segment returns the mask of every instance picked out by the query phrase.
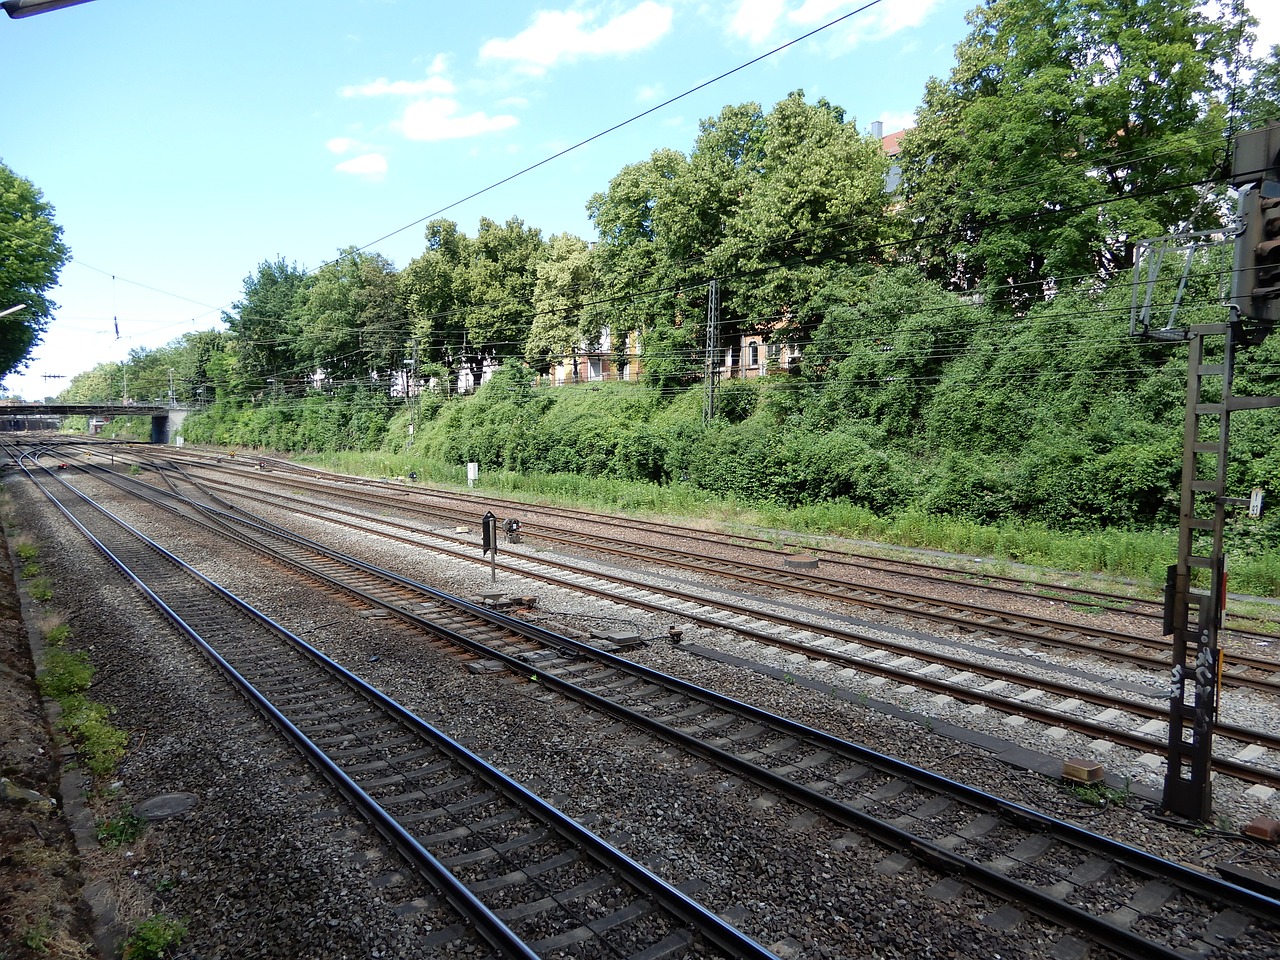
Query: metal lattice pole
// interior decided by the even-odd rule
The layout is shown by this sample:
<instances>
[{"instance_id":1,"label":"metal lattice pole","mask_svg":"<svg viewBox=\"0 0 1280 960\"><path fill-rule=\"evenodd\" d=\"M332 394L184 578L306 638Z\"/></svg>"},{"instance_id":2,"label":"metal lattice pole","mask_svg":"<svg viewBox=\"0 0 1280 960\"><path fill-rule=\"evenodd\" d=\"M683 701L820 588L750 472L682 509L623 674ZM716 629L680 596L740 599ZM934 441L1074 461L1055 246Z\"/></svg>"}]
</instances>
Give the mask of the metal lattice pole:
<instances>
[{"instance_id":1,"label":"metal lattice pole","mask_svg":"<svg viewBox=\"0 0 1280 960\"><path fill-rule=\"evenodd\" d=\"M716 392L720 373L719 354L719 296L718 281L713 279L709 285L706 333L704 380L706 393L704 407L704 424L709 425L715 417Z\"/></svg>"}]
</instances>

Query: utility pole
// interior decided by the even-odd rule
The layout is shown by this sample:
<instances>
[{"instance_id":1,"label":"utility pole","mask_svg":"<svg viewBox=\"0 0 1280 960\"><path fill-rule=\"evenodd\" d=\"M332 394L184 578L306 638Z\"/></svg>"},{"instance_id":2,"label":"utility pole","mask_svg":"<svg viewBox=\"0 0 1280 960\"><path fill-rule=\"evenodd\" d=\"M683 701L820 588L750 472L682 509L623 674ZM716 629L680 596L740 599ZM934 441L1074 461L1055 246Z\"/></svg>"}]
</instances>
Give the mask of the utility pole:
<instances>
[{"instance_id":1,"label":"utility pole","mask_svg":"<svg viewBox=\"0 0 1280 960\"><path fill-rule=\"evenodd\" d=\"M709 284L706 335L704 377L705 386L704 425L710 425L715 415L716 392L720 373L719 358L719 316L720 310L718 280L712 279Z\"/></svg>"},{"instance_id":2,"label":"utility pole","mask_svg":"<svg viewBox=\"0 0 1280 960\"><path fill-rule=\"evenodd\" d=\"M420 396L420 390L418 386L418 342L416 337L412 344L412 363L410 375L410 382L406 389L412 394L413 405L411 409L411 418L410 433L411 437L415 434Z\"/></svg>"},{"instance_id":3,"label":"utility pole","mask_svg":"<svg viewBox=\"0 0 1280 960\"><path fill-rule=\"evenodd\" d=\"M1164 633L1172 637L1168 757L1162 805L1167 812L1205 822L1212 817L1212 745L1224 658L1218 641L1227 593L1224 535L1228 508L1245 506L1259 513L1262 505L1227 495L1231 414L1239 412L1280 406L1280 396L1235 396L1232 385L1238 348L1261 343L1280 319L1280 124L1243 134L1235 139L1232 184L1239 189L1240 229L1234 239L1231 299L1226 322L1174 327L1177 303L1165 328L1152 331L1144 307L1143 336L1189 342L1188 386L1185 415L1177 564L1169 567L1165 591ZM1154 287L1156 264L1151 264L1147 284ZM1187 251L1189 269L1194 245Z\"/></svg>"}]
</instances>

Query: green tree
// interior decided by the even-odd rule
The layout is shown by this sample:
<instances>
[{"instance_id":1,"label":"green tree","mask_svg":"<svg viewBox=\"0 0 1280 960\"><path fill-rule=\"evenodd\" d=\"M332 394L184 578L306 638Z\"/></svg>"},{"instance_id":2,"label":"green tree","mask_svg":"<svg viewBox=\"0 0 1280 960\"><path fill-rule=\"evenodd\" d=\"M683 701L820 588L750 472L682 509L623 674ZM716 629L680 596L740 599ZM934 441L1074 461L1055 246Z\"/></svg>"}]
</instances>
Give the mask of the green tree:
<instances>
[{"instance_id":1,"label":"green tree","mask_svg":"<svg viewBox=\"0 0 1280 960\"><path fill-rule=\"evenodd\" d=\"M933 274L959 289L982 289L990 299L1022 307L1083 276L1110 277L1132 265L1134 243L1217 210L1195 184L1213 175L1224 128L1224 78L1235 55L1233 24L1212 18L1196 0L1171 0L1158 4L1134 0L989 0L967 15L973 30L959 46L949 79L929 81L916 127L903 138L902 165L908 216L919 226L922 250Z\"/></svg>"},{"instance_id":2,"label":"green tree","mask_svg":"<svg viewBox=\"0 0 1280 960\"><path fill-rule=\"evenodd\" d=\"M62 228L53 221L54 208L44 202L42 193L30 181L15 174L8 166L0 162L0 312L19 305L25 306L0 318L0 378L23 367L35 346L40 343L57 305L45 296L56 284L59 273L70 257L70 250L62 241Z\"/></svg>"},{"instance_id":3,"label":"green tree","mask_svg":"<svg viewBox=\"0 0 1280 960\"><path fill-rule=\"evenodd\" d=\"M497 365L506 359L523 355L533 318L533 297L538 265L545 255L545 245L539 229L525 226L522 220L513 216L503 225L482 216L477 236L473 240L466 272L467 293L466 330L470 347L467 355L477 384L486 364Z\"/></svg>"},{"instance_id":4,"label":"green tree","mask_svg":"<svg viewBox=\"0 0 1280 960\"><path fill-rule=\"evenodd\" d=\"M675 185L688 172L689 161L681 152L667 148L655 151L647 160L625 166L610 182L607 191L593 195L586 208L600 237L592 252L601 285L600 306L588 312L590 325L598 329L610 326L616 342L624 342L630 332L644 333L645 376L649 383L675 382L701 368L696 354L686 355L672 340L672 334L682 328L693 313L680 295L683 281L672 263L670 247L659 241L667 222L676 218L667 210L676 204ZM684 335L691 345L696 336L685 328Z\"/></svg>"},{"instance_id":5,"label":"green tree","mask_svg":"<svg viewBox=\"0 0 1280 960\"><path fill-rule=\"evenodd\" d=\"M96 365L89 370L73 376L67 386L58 396L59 402L72 403L118 403L122 397L122 365L115 362L104 362Z\"/></svg>"},{"instance_id":6,"label":"green tree","mask_svg":"<svg viewBox=\"0 0 1280 960\"><path fill-rule=\"evenodd\" d=\"M544 258L535 265L536 278L532 297L534 316L525 345L524 354L526 360L537 370L545 372L558 362L573 355L579 345L585 343L598 347L601 340L599 329L591 330L583 305L595 291L593 282L595 274L590 248L584 240L566 232L551 238L547 244Z\"/></svg>"},{"instance_id":7,"label":"green tree","mask_svg":"<svg viewBox=\"0 0 1280 960\"><path fill-rule=\"evenodd\" d=\"M426 250L408 264L399 277L399 292L408 314L410 337L418 344L420 365L438 364L445 372L445 378L455 382L460 368L465 337L465 320L463 307L467 302L466 264L470 255L470 240L452 220L434 219L425 228Z\"/></svg>"},{"instance_id":8,"label":"green tree","mask_svg":"<svg viewBox=\"0 0 1280 960\"><path fill-rule=\"evenodd\" d=\"M538 265L546 254L540 229L527 227L517 216L502 224L482 216L476 238L469 238L450 220L433 220L426 228L427 250L408 265L400 280L400 291L408 311L411 334L425 353L426 361L443 363L455 377L464 368L469 371L476 384L487 366L500 365L505 359L523 356L534 317L533 299Z\"/></svg>"},{"instance_id":9,"label":"green tree","mask_svg":"<svg viewBox=\"0 0 1280 960\"><path fill-rule=\"evenodd\" d=\"M1238 91L1239 117L1245 129L1254 129L1280 122L1280 45L1273 45L1267 55L1254 62L1242 89Z\"/></svg>"},{"instance_id":10,"label":"green tree","mask_svg":"<svg viewBox=\"0 0 1280 960\"><path fill-rule=\"evenodd\" d=\"M315 369L336 383L367 388L377 383L382 392L389 393L402 367L405 346L409 335L408 315L400 299L395 267L385 257L348 248L308 279L298 296L296 315L299 357L306 365L296 378L301 385Z\"/></svg>"},{"instance_id":11,"label":"green tree","mask_svg":"<svg viewBox=\"0 0 1280 960\"><path fill-rule=\"evenodd\" d=\"M296 374L300 359L295 353L296 331L295 311L299 292L306 285L307 273L296 265L287 263L282 256L273 261L262 261L255 274L243 280L243 296L223 317L234 342L233 365L241 389L246 393L263 389L269 379L280 379Z\"/></svg>"},{"instance_id":12,"label":"green tree","mask_svg":"<svg viewBox=\"0 0 1280 960\"><path fill-rule=\"evenodd\" d=\"M806 103L803 91L795 91L763 117L752 175L711 258L717 273L730 277L726 306L742 332L768 331L781 325L792 326L819 288L827 282L833 264L883 261L883 246L897 232L896 220L889 216L885 182L889 161L877 139L859 134L842 109L821 98L816 104Z\"/></svg>"},{"instance_id":13,"label":"green tree","mask_svg":"<svg viewBox=\"0 0 1280 960\"><path fill-rule=\"evenodd\" d=\"M594 252L610 301L624 300L631 316L612 325L615 338L628 328L642 330L646 380L657 385L674 385L695 380L702 373L709 280L720 280L720 340L730 345L740 334L781 331L796 324L812 296L824 283L833 263L879 258L896 225L888 214L885 182L888 160L876 139L860 135L841 109L825 100L810 104L797 90L765 113L757 103L728 106L702 123L690 156L671 150L657 151L645 162L628 166L587 207L601 237Z\"/></svg>"}]
</instances>

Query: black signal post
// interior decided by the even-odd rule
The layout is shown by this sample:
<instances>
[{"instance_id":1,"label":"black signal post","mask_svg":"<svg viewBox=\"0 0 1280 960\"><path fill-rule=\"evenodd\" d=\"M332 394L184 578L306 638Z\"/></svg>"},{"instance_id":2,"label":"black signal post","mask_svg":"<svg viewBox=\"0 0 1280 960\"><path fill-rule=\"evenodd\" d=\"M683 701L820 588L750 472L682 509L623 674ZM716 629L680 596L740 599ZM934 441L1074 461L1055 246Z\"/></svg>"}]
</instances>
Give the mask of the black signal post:
<instances>
[{"instance_id":1,"label":"black signal post","mask_svg":"<svg viewBox=\"0 0 1280 960\"><path fill-rule=\"evenodd\" d=\"M482 519L482 546L484 555L489 555L490 559L491 582L496 581L496 559L498 551L497 517L489 510Z\"/></svg>"},{"instance_id":2,"label":"black signal post","mask_svg":"<svg viewBox=\"0 0 1280 960\"><path fill-rule=\"evenodd\" d=\"M1224 536L1228 508L1244 507L1260 513L1260 497L1228 497L1229 430L1232 413L1280 406L1280 396L1237 396L1232 389L1237 350L1263 342L1280 318L1280 123L1236 137L1231 184L1240 191L1239 229L1234 238L1233 278L1228 316L1224 322L1178 327L1173 324L1177 306L1164 329L1152 330L1144 311L1142 336L1188 342L1189 351L1177 565L1169 568L1165 594L1165 633L1172 637L1168 758L1162 804L1167 812L1203 822L1212 819L1212 743L1218 707L1224 652L1218 643L1227 592ZM1148 269L1147 285L1154 285L1159 264ZM1188 238L1213 242L1211 237L1196 234ZM1190 246L1187 255L1188 270L1195 248Z\"/></svg>"}]
</instances>

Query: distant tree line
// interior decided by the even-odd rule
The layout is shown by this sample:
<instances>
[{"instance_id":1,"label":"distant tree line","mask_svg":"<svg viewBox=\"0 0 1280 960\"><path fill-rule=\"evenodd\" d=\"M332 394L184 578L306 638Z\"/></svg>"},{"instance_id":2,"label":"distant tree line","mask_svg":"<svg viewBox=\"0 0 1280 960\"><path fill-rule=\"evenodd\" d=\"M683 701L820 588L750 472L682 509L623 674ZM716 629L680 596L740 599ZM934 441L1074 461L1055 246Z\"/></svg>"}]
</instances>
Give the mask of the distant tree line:
<instances>
[{"instance_id":1,"label":"distant tree line","mask_svg":"<svg viewBox=\"0 0 1280 960\"><path fill-rule=\"evenodd\" d=\"M1138 242L1176 232L1227 227L1233 212L1223 166L1231 133L1280 120L1280 46L1254 56L1251 23L1217 19L1192 0L1137 5L1126 0L989 0L972 11L950 75L932 80L896 158L833 103L795 91L767 110L753 103L727 107L704 121L689 153L664 148L620 170L586 205L597 236L544 235L521 219L481 220L474 236L444 218L426 224L424 251L401 269L377 254L352 248L312 271L280 258L259 264L219 331L199 332L76 377L63 400L116 398L125 384L137 397L177 397L211 405L188 429L209 440L297 449L402 449L409 443L452 463L474 460L509 469L604 473L796 502L844 497L880 510L909 505L984 518L1018 515L1056 524L1149 524L1170 518L1178 465L1186 354L1128 336ZM709 290L718 287L720 343L755 334L802 350L798 366L751 382L722 382L713 423L702 423ZM639 350L642 383L629 390L571 391L557 400L537 389L538 378L578 350ZM1221 246L1202 252L1177 305L1182 317L1221 320L1230 250ZM1240 482L1276 485L1275 418L1261 414L1243 431ZM1273 337L1243 360L1239 389L1274 392L1280 371ZM1172 308L1178 284L1164 277L1154 286L1156 310ZM450 399L500 370L474 400ZM887 175L897 163L902 180L891 192Z\"/></svg>"}]
</instances>

